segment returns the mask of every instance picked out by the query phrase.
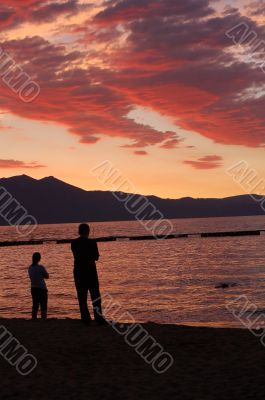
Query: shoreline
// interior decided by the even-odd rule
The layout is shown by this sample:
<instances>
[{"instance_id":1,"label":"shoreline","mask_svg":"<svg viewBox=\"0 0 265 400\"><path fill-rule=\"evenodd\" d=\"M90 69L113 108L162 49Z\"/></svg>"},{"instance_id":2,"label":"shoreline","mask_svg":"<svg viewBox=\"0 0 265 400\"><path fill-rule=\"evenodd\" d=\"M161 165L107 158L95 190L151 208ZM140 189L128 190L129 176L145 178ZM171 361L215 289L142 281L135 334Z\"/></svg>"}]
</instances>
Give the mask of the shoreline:
<instances>
[{"instance_id":1,"label":"shoreline","mask_svg":"<svg viewBox=\"0 0 265 400\"><path fill-rule=\"evenodd\" d=\"M10 319L0 318L0 326L5 326L12 334L38 361L36 369L28 376L22 376L0 356L1 390L1 399L20 400L73 399L77 400L94 399L165 400L170 398L214 400L235 398L240 400L252 398L263 400L265 389L265 349L257 338L244 329L198 327L170 325L163 325L148 323L142 325L174 359L174 363L164 374L159 374L125 342L123 337L116 332L109 326L85 326L77 319L49 319L45 321L34 321L14 318Z\"/></svg>"},{"instance_id":2,"label":"shoreline","mask_svg":"<svg viewBox=\"0 0 265 400\"><path fill-rule=\"evenodd\" d=\"M194 322L180 323L166 323L153 321L135 321L135 324L139 324L144 326L153 325L163 327L187 328L191 328L221 330L230 330L249 331L249 329L242 324L239 326L229 326L228 324L208 323L198 323ZM47 317L46 321L42 321L40 315L35 323L44 323L42 324L48 323L52 320L54 322L59 321L79 322L81 324L80 318L70 317ZM10 317L0 316L0 326L2 321L10 321L33 322L30 315L27 317ZM118 321L115 323L120 324L125 323L123 324L129 325L129 322L125 321ZM92 321L92 327L96 326Z\"/></svg>"}]
</instances>

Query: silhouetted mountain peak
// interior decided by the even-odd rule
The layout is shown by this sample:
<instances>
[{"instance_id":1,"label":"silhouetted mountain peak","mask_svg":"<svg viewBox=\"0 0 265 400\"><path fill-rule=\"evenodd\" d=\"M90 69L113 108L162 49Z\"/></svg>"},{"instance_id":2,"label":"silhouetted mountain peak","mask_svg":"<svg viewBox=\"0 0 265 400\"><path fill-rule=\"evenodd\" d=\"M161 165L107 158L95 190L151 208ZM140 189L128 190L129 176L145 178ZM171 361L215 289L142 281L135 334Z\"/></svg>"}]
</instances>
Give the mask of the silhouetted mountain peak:
<instances>
[{"instance_id":1,"label":"silhouetted mountain peak","mask_svg":"<svg viewBox=\"0 0 265 400\"><path fill-rule=\"evenodd\" d=\"M15 185L13 186L19 185L17 186L26 185L31 185L36 183L37 181L37 180L27 175L23 174L21 175L14 176L12 177L5 178L0 178L0 181L1 185L5 186L6 185Z\"/></svg>"},{"instance_id":2,"label":"silhouetted mountain peak","mask_svg":"<svg viewBox=\"0 0 265 400\"><path fill-rule=\"evenodd\" d=\"M49 176L45 177L39 180L40 183L57 183L55 182L59 183L58 182L62 183L62 181L58 179L53 176Z\"/></svg>"},{"instance_id":3,"label":"silhouetted mountain peak","mask_svg":"<svg viewBox=\"0 0 265 400\"><path fill-rule=\"evenodd\" d=\"M54 190L58 190L58 189L62 190L73 191L86 192L86 191L82 189L67 183L53 176L49 176L43 178L38 181L40 185L51 188Z\"/></svg>"},{"instance_id":4,"label":"silhouetted mountain peak","mask_svg":"<svg viewBox=\"0 0 265 400\"><path fill-rule=\"evenodd\" d=\"M15 181L15 180L20 181L29 181L27 182L32 181L30 182L35 181L37 180L25 174L20 174L22 175L18 175L6 178L7 177L0 178L0 180Z\"/></svg>"},{"instance_id":5,"label":"silhouetted mountain peak","mask_svg":"<svg viewBox=\"0 0 265 400\"><path fill-rule=\"evenodd\" d=\"M61 223L103 221L111 221L134 220L136 215L128 211L124 205L124 203L119 201L110 191L87 191L62 181L53 176L45 177L39 180L23 174L23 175L0 179L0 185L5 187L20 203L31 214L37 219L38 223ZM263 211L259 203L255 201L248 195L241 195L219 199L200 198L196 199L189 197L178 199L163 199L156 196L146 196L152 207L148 206L144 214L147 219L152 219L154 209L159 211L156 215L163 215L164 219L183 218L188 218L263 215ZM7 222L0 218L0 225L5 225ZM135 202L141 195L135 194ZM148 218L148 208L150 213L150 218Z\"/></svg>"},{"instance_id":6,"label":"silhouetted mountain peak","mask_svg":"<svg viewBox=\"0 0 265 400\"><path fill-rule=\"evenodd\" d=\"M49 176L45 177L39 180L41 181L52 180L56 180L54 179L59 180L57 179L53 176Z\"/></svg>"}]
</instances>

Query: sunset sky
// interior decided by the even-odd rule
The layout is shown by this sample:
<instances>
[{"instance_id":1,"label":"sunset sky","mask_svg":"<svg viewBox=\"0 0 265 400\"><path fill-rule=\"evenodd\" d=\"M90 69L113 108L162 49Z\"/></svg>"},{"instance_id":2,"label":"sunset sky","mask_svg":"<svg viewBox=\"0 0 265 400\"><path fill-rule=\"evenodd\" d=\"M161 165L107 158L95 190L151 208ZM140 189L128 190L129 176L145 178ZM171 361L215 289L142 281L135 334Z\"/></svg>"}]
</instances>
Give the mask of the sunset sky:
<instances>
[{"instance_id":1,"label":"sunset sky","mask_svg":"<svg viewBox=\"0 0 265 400\"><path fill-rule=\"evenodd\" d=\"M131 180L139 193L175 198L188 196L199 197L222 197L244 193L244 189L239 187L225 171L240 160L245 160L265 180L264 156L265 152L265 74L259 66L265 61L265 52L255 53L247 41L243 46L235 45L225 32L244 21L257 35L256 43L265 40L265 1L151 0L72 0L54 1L32 0L2 0L0 6L1 52L6 51L15 61L40 87L40 94L34 101L26 103L0 79L0 177L24 174L37 178L51 175L87 190L106 189L90 172L91 168L107 159L122 172L125 179Z\"/></svg>"}]
</instances>

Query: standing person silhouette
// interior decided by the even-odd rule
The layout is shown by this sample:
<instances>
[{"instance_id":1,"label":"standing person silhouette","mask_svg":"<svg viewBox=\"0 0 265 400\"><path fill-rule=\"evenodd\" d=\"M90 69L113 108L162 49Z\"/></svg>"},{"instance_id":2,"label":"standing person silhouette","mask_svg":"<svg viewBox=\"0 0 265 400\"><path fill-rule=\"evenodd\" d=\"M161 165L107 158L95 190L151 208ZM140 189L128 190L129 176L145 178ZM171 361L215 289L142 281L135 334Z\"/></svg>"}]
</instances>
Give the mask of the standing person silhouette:
<instances>
[{"instance_id":1,"label":"standing person silhouette","mask_svg":"<svg viewBox=\"0 0 265 400\"><path fill-rule=\"evenodd\" d=\"M41 318L46 320L47 316L48 290L46 286L45 279L49 279L49 275L45 267L39 264L41 260L41 255L38 251L32 255L32 263L28 269L29 279L30 277L31 283L32 307L32 319L37 319L38 311L40 305L41 311Z\"/></svg>"},{"instance_id":2,"label":"standing person silhouette","mask_svg":"<svg viewBox=\"0 0 265 400\"><path fill-rule=\"evenodd\" d=\"M85 324L90 324L92 320L89 311L87 303L88 292L89 290L92 302L95 321L99 324L108 324L102 315L101 300L98 277L96 266L96 262L99 258L99 254L97 244L95 240L89 238L90 228L88 224L81 224L79 227L79 234L80 236L72 241L71 247L74 258L74 277L80 309L81 319Z\"/></svg>"}]
</instances>

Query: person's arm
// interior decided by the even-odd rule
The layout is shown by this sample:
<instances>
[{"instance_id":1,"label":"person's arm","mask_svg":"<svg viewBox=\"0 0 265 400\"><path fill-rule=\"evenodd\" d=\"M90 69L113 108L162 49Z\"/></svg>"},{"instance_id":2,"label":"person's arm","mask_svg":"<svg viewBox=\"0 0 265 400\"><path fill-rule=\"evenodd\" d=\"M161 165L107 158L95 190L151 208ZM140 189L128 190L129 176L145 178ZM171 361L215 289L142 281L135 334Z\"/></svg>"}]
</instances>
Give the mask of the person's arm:
<instances>
[{"instance_id":1,"label":"person's arm","mask_svg":"<svg viewBox=\"0 0 265 400\"><path fill-rule=\"evenodd\" d=\"M45 268L44 266L43 269L43 275L45 279L49 279L49 274Z\"/></svg>"},{"instance_id":2,"label":"person's arm","mask_svg":"<svg viewBox=\"0 0 265 400\"><path fill-rule=\"evenodd\" d=\"M77 254L77 249L76 240L73 240L71 244L71 249L74 259L76 258Z\"/></svg>"},{"instance_id":3,"label":"person's arm","mask_svg":"<svg viewBox=\"0 0 265 400\"><path fill-rule=\"evenodd\" d=\"M74 241L72 241L71 244L71 248L73 255L74 253Z\"/></svg>"},{"instance_id":4,"label":"person's arm","mask_svg":"<svg viewBox=\"0 0 265 400\"><path fill-rule=\"evenodd\" d=\"M100 256L98 249L98 246L96 241L94 242L95 244L95 251L94 249L95 255L95 261L98 261Z\"/></svg>"}]
</instances>

